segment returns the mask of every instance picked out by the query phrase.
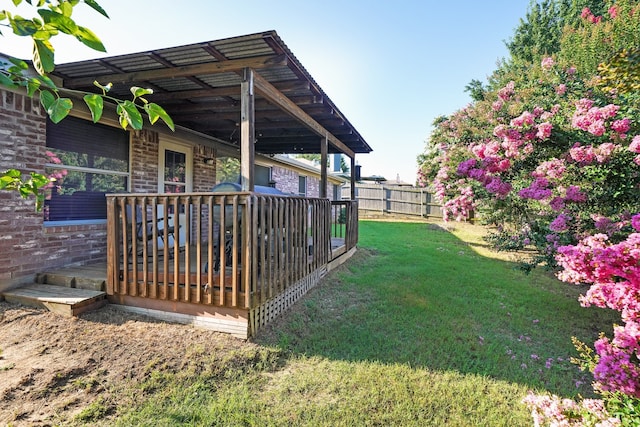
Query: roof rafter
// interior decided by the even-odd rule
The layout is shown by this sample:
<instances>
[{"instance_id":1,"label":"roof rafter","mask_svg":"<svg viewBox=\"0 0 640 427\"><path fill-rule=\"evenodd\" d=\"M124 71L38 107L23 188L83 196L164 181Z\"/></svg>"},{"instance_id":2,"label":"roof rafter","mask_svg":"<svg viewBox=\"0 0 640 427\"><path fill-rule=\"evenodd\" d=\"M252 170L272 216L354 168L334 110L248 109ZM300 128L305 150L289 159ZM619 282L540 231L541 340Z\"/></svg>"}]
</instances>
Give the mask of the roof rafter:
<instances>
[{"instance_id":1,"label":"roof rafter","mask_svg":"<svg viewBox=\"0 0 640 427\"><path fill-rule=\"evenodd\" d=\"M131 83L156 79L194 76L220 73L240 70L244 68L251 68L258 69L269 66L280 65L286 65L288 60L285 55L267 55L263 56L214 62L169 68L164 68L126 73L109 74L86 78L77 78L65 79L64 84L65 88L72 88L83 87L92 85L94 80L98 79L116 84Z\"/></svg>"},{"instance_id":2,"label":"roof rafter","mask_svg":"<svg viewBox=\"0 0 640 427\"><path fill-rule=\"evenodd\" d=\"M355 153L315 120L301 108L289 99L266 80L257 73L254 73L254 80L255 90L267 99L272 102L286 112L302 122L306 126L314 132L320 137L326 137L331 145L335 147L351 158L355 157ZM318 138L318 145L320 140Z\"/></svg>"}]
</instances>

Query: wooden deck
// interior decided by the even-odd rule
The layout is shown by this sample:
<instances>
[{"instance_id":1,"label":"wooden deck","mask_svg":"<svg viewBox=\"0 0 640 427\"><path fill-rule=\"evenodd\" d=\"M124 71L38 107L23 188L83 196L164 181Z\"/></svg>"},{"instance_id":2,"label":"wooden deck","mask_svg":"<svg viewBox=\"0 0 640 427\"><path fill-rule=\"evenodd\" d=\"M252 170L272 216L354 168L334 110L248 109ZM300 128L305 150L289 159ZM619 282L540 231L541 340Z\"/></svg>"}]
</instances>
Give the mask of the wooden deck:
<instances>
[{"instance_id":1,"label":"wooden deck","mask_svg":"<svg viewBox=\"0 0 640 427\"><path fill-rule=\"evenodd\" d=\"M357 236L357 202L330 202L324 199L270 197L242 193L227 195L197 194L163 195L108 195L107 252L108 260L95 264L62 268L37 274L36 284L5 292L4 297L7 301L48 308L54 312L73 316L109 302L123 309L138 312L167 321L191 324L227 333L246 339L284 312L320 281L325 274L351 257L356 250ZM153 214L148 221L146 212L157 212L159 205L167 213L171 205L173 212L184 212L184 219L168 239L167 214L162 223ZM150 232L126 221L127 206L133 212L138 204L142 213L142 224L151 224ZM216 234L215 212L220 215L220 224L225 224L226 211L232 212L227 232ZM181 243L160 246L161 242Z\"/></svg>"}]
</instances>

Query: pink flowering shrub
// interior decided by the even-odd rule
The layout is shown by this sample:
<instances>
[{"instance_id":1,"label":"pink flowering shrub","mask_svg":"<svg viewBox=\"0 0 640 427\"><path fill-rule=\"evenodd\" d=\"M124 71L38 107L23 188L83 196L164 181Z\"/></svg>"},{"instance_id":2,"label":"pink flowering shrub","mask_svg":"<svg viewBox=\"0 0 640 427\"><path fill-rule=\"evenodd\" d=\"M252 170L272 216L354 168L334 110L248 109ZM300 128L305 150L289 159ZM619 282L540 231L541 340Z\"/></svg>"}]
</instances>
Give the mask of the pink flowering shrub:
<instances>
[{"instance_id":1,"label":"pink flowering shrub","mask_svg":"<svg viewBox=\"0 0 640 427\"><path fill-rule=\"evenodd\" d=\"M614 412L609 412L615 401L640 403L640 336L639 328L640 298L640 215L629 215L640 210L640 124L633 106L601 93L579 78L574 68L563 69L554 60L546 59L540 64L535 85L514 79L494 90L493 95L454 114L437 125L431 139L437 149L429 164L430 171L424 175L442 202L446 220L465 220L475 211L485 223L496 226L489 240L497 249L512 250L535 247L538 254L523 267L529 268L542 262L558 270L558 277L568 283L587 284L591 287L580 300L582 305L613 309L620 312L623 324L614 327L612 339L603 334L595 344L595 352L588 367L594 378L594 389L604 399L577 402L552 396L529 396L525 401L537 423L556 425L621 425ZM586 14L588 20L596 19Z\"/></svg>"}]
</instances>

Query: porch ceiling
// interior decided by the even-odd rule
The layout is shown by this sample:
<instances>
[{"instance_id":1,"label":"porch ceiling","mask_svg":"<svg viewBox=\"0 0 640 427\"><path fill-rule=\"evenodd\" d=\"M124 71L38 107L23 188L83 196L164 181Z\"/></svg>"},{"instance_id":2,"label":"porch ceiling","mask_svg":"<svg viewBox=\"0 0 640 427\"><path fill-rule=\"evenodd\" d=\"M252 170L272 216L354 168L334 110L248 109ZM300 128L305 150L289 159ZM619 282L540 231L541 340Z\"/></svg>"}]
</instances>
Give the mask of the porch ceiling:
<instances>
[{"instance_id":1,"label":"porch ceiling","mask_svg":"<svg viewBox=\"0 0 640 427\"><path fill-rule=\"evenodd\" d=\"M94 79L103 84L113 82L112 94L125 99L130 97L129 87L136 86L154 89L154 94L146 97L149 101L158 103L169 113L176 124L239 146L242 70L247 67L253 68L256 73L354 153L367 153L373 151L366 141L326 95L280 38L274 30L243 36L151 51L58 65L54 74L62 79L64 88L95 92ZM255 110L256 152L265 154L284 153L321 153L321 136L308 125L294 117L256 90ZM334 144L329 144L329 153L341 152Z\"/></svg>"}]
</instances>

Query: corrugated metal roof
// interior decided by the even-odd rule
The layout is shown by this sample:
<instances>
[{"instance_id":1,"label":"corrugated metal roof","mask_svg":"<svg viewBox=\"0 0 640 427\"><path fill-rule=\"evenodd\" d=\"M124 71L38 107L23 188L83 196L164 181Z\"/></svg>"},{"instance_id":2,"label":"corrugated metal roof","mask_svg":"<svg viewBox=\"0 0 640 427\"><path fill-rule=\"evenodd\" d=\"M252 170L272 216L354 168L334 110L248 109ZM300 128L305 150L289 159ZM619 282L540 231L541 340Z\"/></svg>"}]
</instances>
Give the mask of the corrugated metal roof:
<instances>
[{"instance_id":1,"label":"corrugated metal roof","mask_svg":"<svg viewBox=\"0 0 640 427\"><path fill-rule=\"evenodd\" d=\"M208 66L206 71L191 73L189 67L211 64L224 65L228 61L256 59L265 62L255 67L258 74L275 87L351 150L356 153L366 153L373 151L361 135L332 102L280 38L275 31L254 34L176 47L58 65L54 74L62 79L65 88L89 91L95 90L92 83L94 79L103 84L113 81L112 94L128 98L130 86L153 88L154 94L147 97L151 102L156 102L165 108L176 124L237 145L239 134L237 127L240 120L240 89L241 77L238 71L216 70ZM320 153L320 137L300 122L258 95L255 103L256 151L260 153ZM335 147L330 146L330 152L339 152Z\"/></svg>"}]
</instances>

